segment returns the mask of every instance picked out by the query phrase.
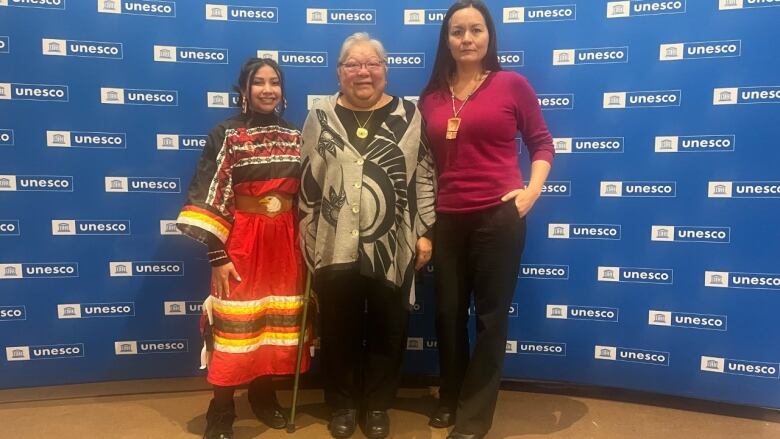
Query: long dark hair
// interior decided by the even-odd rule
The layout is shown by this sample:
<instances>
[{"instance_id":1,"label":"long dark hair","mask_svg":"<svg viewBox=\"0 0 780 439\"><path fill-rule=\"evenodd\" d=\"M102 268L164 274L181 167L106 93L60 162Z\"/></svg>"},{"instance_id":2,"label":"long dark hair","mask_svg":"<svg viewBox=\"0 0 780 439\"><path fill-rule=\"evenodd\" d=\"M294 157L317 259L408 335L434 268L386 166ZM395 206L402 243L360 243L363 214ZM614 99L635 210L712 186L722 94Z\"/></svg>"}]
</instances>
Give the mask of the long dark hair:
<instances>
[{"instance_id":1,"label":"long dark hair","mask_svg":"<svg viewBox=\"0 0 780 439\"><path fill-rule=\"evenodd\" d=\"M452 15L459 10L472 7L481 13L486 23L489 36L489 40L486 55L482 62L483 69L493 71L503 70L498 62L496 29L491 14L482 0L458 0L449 8L442 21L436 57L430 78L422 93L424 95L442 89L448 88L450 80L455 71L455 61L448 46L449 25Z\"/></svg>"},{"instance_id":2,"label":"long dark hair","mask_svg":"<svg viewBox=\"0 0 780 439\"><path fill-rule=\"evenodd\" d=\"M261 114L253 109L250 93L253 78L258 70L264 66L268 66L272 68L278 76L282 93L279 105L276 108L276 113L280 118L286 109L287 103L285 98L285 94L284 78L281 70L277 62L270 58L249 58L244 63L241 68L237 84L233 88L239 95L239 103L241 106L246 98L246 116L251 119Z\"/></svg>"}]
</instances>

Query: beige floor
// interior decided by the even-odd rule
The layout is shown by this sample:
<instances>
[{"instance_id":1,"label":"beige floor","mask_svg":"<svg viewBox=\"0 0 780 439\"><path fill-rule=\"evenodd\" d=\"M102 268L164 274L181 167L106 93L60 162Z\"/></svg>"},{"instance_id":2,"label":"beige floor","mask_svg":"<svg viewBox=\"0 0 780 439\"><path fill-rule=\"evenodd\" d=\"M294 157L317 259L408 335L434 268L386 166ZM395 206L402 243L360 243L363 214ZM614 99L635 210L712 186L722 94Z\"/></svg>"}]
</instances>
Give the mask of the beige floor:
<instances>
[{"instance_id":1,"label":"beige floor","mask_svg":"<svg viewBox=\"0 0 780 439\"><path fill-rule=\"evenodd\" d=\"M196 438L200 436L205 424L204 410L210 397L209 391L203 391L200 381L180 380L172 387L166 384L165 389L174 392L105 396L89 396L108 393L128 393L128 383L121 392L101 384L0 391L0 439L29 438ZM613 401L548 394L501 391L493 429L487 438L557 438L597 439L625 438L780 439L780 424L770 422ZM235 425L236 438L329 438L326 428L327 410L323 404L321 390L304 390L302 394L296 434L292 436L283 431L269 430L253 418L243 390L238 393L237 404L238 419ZM405 439L445 439L447 431L427 427L427 414L434 403L433 388L401 390L396 409L390 411L393 438ZM280 391L280 399L285 405L290 397L290 391ZM143 385L129 384L137 391L143 391ZM359 431L352 438L363 438Z\"/></svg>"}]
</instances>

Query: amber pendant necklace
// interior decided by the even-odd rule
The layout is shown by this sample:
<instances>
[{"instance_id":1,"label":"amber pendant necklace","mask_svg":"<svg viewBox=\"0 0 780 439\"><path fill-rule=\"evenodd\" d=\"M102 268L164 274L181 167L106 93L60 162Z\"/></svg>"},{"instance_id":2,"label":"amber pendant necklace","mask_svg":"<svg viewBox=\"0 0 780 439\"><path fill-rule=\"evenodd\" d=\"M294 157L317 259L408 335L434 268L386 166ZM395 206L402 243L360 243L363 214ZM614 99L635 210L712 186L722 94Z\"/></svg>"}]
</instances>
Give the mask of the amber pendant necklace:
<instances>
[{"instance_id":1,"label":"amber pendant necklace","mask_svg":"<svg viewBox=\"0 0 780 439\"><path fill-rule=\"evenodd\" d=\"M469 99L481 84L487 76L489 70L477 82L471 91L461 103L460 107L456 111L455 102L455 96L453 87L450 85L452 108L453 116L447 120L447 129L445 138L448 140L453 140L457 138L458 131L462 120L459 115Z\"/></svg>"}]
</instances>

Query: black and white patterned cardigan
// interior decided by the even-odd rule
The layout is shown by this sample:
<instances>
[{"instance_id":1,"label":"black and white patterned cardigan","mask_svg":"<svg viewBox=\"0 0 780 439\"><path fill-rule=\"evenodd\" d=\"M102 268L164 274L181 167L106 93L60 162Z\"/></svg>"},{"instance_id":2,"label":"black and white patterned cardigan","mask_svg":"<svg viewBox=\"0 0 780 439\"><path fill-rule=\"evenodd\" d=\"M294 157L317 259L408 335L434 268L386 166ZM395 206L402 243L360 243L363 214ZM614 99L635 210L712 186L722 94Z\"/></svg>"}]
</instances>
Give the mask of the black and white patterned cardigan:
<instances>
[{"instance_id":1,"label":"black and white patterned cardigan","mask_svg":"<svg viewBox=\"0 0 780 439\"><path fill-rule=\"evenodd\" d=\"M357 268L362 275L386 281L408 295L410 304L415 301L414 280L415 246L418 238L426 233L435 222L436 180L433 161L425 136L421 114L412 101L397 99L395 107L381 124L362 155L349 142L348 136L335 111L337 94L317 102L310 111L303 128L302 173L299 203L301 245L309 270L316 275L328 270Z\"/></svg>"}]
</instances>

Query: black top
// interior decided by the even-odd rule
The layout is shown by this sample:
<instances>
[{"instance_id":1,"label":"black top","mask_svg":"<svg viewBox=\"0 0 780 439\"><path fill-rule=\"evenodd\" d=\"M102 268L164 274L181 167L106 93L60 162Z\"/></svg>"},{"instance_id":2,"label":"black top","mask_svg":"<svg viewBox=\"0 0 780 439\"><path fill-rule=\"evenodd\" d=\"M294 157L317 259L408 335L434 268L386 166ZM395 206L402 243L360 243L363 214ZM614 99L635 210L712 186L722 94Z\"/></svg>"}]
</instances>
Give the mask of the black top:
<instances>
[{"instance_id":1,"label":"black top","mask_svg":"<svg viewBox=\"0 0 780 439\"><path fill-rule=\"evenodd\" d=\"M348 134L349 142L357 149L360 154L365 155L369 144L382 122L385 121L391 112L398 104L398 97L394 97L391 101L385 105L372 111L353 111L339 104L336 105L335 111L340 121ZM360 125L369 131L367 137L364 139L359 138L356 133ZM360 123L358 126L358 119Z\"/></svg>"}]
</instances>

